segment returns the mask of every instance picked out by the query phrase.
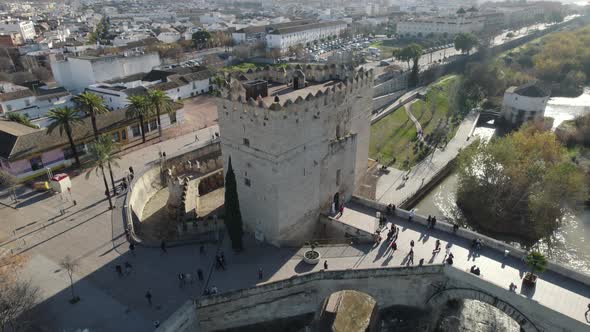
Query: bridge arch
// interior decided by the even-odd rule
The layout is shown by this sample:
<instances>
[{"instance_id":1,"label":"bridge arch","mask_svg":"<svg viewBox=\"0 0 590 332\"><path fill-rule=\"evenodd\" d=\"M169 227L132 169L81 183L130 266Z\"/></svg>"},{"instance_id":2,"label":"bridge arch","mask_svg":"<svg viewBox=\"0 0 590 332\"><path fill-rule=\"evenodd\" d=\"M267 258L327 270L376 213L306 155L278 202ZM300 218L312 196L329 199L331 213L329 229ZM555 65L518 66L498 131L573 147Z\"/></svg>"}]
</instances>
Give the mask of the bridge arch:
<instances>
[{"instance_id":1,"label":"bridge arch","mask_svg":"<svg viewBox=\"0 0 590 332\"><path fill-rule=\"evenodd\" d=\"M472 288L451 287L447 288L439 289L426 300L426 304L433 307L439 307L451 300L456 300L467 299L476 300L485 303L494 307L505 313L520 325L521 331L528 332L542 332L530 319L514 306L498 297L484 291Z\"/></svg>"}]
</instances>

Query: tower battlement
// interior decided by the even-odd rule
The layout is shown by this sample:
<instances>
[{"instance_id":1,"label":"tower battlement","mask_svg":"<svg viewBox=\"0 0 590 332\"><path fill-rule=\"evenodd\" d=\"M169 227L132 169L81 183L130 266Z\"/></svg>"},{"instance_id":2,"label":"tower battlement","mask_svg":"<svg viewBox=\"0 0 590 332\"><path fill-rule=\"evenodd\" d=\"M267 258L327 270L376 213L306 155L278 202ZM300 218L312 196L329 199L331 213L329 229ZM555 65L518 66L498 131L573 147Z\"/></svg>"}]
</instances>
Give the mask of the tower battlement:
<instances>
[{"instance_id":1,"label":"tower battlement","mask_svg":"<svg viewBox=\"0 0 590 332\"><path fill-rule=\"evenodd\" d=\"M219 127L224 164L231 156L245 228L255 234L258 239L278 244L312 238L317 229L319 215L349 199L366 170L370 132L369 127L372 108L373 71L355 70L346 66L298 66L293 67L269 67L227 75L221 95L217 98Z\"/></svg>"},{"instance_id":2,"label":"tower battlement","mask_svg":"<svg viewBox=\"0 0 590 332\"><path fill-rule=\"evenodd\" d=\"M294 67L267 67L263 69L249 70L244 73L238 72L227 74L225 84L218 99L220 110L240 111L254 115L275 118L278 112L285 113L298 112L312 108L323 109L330 106L342 104L346 97L364 93L373 87L373 71L355 70L343 65L322 66L314 65L302 66L298 65ZM266 82L268 91L260 88L261 82ZM256 86L254 91L250 90L250 86Z\"/></svg>"}]
</instances>

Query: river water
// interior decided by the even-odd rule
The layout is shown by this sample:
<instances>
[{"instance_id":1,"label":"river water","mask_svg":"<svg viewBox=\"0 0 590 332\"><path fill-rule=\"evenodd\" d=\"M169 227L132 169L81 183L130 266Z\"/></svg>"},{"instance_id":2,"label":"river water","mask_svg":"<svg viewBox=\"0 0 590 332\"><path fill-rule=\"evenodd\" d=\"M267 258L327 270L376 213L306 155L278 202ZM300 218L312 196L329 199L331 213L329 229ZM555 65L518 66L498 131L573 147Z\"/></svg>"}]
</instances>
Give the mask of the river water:
<instances>
[{"instance_id":1,"label":"river water","mask_svg":"<svg viewBox=\"0 0 590 332\"><path fill-rule=\"evenodd\" d=\"M564 222L549 239L540 240L537 244L539 249L544 252L552 260L563 263L583 272L590 273L590 208L586 207L584 210L576 213L566 212L564 216ZM452 220L459 220L463 218L456 204L456 192L458 177L453 173L446 178L415 206L417 213L424 215L434 215ZM554 129L562 122L590 112L590 88L586 87L582 95L575 98L565 98L561 97L551 98L547 106L545 116L554 118ZM493 129L478 126L474 134L484 139L490 139L494 133ZM518 242L513 244L518 246Z\"/></svg>"}]
</instances>

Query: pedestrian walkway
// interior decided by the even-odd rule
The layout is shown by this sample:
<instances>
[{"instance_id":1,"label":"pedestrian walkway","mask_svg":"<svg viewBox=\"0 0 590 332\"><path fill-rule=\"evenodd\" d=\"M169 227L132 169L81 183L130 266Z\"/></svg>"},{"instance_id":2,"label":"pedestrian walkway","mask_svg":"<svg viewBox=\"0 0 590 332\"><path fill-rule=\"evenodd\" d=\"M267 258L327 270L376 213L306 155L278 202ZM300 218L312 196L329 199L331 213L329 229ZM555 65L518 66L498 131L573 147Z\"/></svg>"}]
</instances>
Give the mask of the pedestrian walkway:
<instances>
[{"instance_id":1,"label":"pedestrian walkway","mask_svg":"<svg viewBox=\"0 0 590 332\"><path fill-rule=\"evenodd\" d=\"M423 94L427 92L427 87L419 87L414 89L407 92L398 98L398 99L378 113L374 114L371 119L371 124L373 124L389 114L393 112L399 108L415 98L419 94Z\"/></svg>"},{"instance_id":2,"label":"pedestrian walkway","mask_svg":"<svg viewBox=\"0 0 590 332\"><path fill-rule=\"evenodd\" d=\"M390 172L384 172L377 181L376 190L376 200L387 204L392 203L398 206L414 195L419 190L425 185L429 183L442 169L458 155L459 151L470 144L473 140L469 140L473 126L477 118L477 113L471 112L460 124L455 135L444 148L437 149L430 155L406 172L389 167Z\"/></svg>"},{"instance_id":3,"label":"pedestrian walkway","mask_svg":"<svg viewBox=\"0 0 590 332\"><path fill-rule=\"evenodd\" d=\"M565 277L550 271L540 273L536 287L533 292L521 288L521 278L530 270L521 259L503 256L504 254L486 246L484 241L482 249L478 251L472 250L470 241L452 234L435 229L429 229L418 223L395 217L387 222L387 229L382 232L384 239L388 229L392 227L392 223L399 227L399 235L396 242L398 247L397 251L392 251L385 240L381 241L378 246L364 245L330 247L330 253L338 252L347 253L350 248L364 252L361 256L342 255L335 258L333 254L326 258L331 269L343 270L353 268L357 269L395 266L418 265L420 260L424 258L424 264L443 264L450 253L454 256L453 267L468 271L474 265L480 268L482 279L507 289L512 282L517 285L517 293L552 309L582 322L586 322L585 312L590 301L590 286ZM352 217L356 219L363 217L366 223L373 222L376 211L356 204L348 204L339 220L345 220ZM301 270L301 257L295 256L269 279L273 281L289 278ZM413 250L413 265L409 261L410 241L415 243ZM436 240L441 241L441 252L433 253ZM323 268L322 263L305 271L317 271Z\"/></svg>"}]
</instances>

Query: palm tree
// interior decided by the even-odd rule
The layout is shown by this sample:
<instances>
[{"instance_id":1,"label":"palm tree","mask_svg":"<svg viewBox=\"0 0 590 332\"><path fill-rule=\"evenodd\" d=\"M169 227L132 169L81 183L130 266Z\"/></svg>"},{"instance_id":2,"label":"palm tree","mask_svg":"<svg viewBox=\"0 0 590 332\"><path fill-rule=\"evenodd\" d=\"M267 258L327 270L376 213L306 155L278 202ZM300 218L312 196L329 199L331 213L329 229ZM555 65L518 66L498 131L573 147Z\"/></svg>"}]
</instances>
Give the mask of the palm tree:
<instances>
[{"instance_id":1,"label":"palm tree","mask_svg":"<svg viewBox=\"0 0 590 332\"><path fill-rule=\"evenodd\" d=\"M91 119L95 140L99 139L98 138L98 129L96 123L96 115L108 112L108 109L104 105L102 98L95 94L90 92L85 92L73 98L76 103L85 114L91 117Z\"/></svg>"},{"instance_id":2,"label":"palm tree","mask_svg":"<svg viewBox=\"0 0 590 332\"><path fill-rule=\"evenodd\" d=\"M116 193L116 187L112 170L112 166L119 167L117 160L121 158L115 154L118 144L108 135L100 135L96 142L100 147L106 155L106 159L105 160L107 164L109 170L112 187L114 192Z\"/></svg>"},{"instance_id":3,"label":"palm tree","mask_svg":"<svg viewBox=\"0 0 590 332\"><path fill-rule=\"evenodd\" d=\"M167 113L171 111L173 103L172 99L161 90L149 90L147 98L148 99L150 108L155 109L157 117L158 133L160 138L162 136L162 132L160 122L160 115L162 111Z\"/></svg>"},{"instance_id":4,"label":"palm tree","mask_svg":"<svg viewBox=\"0 0 590 332\"><path fill-rule=\"evenodd\" d=\"M52 110L47 113L47 116L50 121L50 123L47 129L47 134L51 134L56 128L60 128L59 129L60 136L65 132L68 138L68 140L74 156L76 164L78 168L81 166L77 150L72 135L72 128L77 125L82 123L82 120L79 115L77 110L69 107L64 107Z\"/></svg>"},{"instance_id":5,"label":"palm tree","mask_svg":"<svg viewBox=\"0 0 590 332\"><path fill-rule=\"evenodd\" d=\"M91 144L88 149L89 155L95 163L93 167L89 169L84 178L88 179L93 171L98 175L101 173L102 175L105 188L105 194L108 200L109 204L109 208L112 209L113 207L112 201L104 169L104 167L108 165L110 157L108 153L108 144L110 143L105 144L99 138L99 140Z\"/></svg>"},{"instance_id":6,"label":"palm tree","mask_svg":"<svg viewBox=\"0 0 590 332\"><path fill-rule=\"evenodd\" d=\"M149 115L151 110L147 98L144 96L132 96L128 97L129 104L127 110L127 117L131 118L135 118L139 119L140 125L140 130L142 137L143 144L146 142L145 136L144 125L144 121L145 117Z\"/></svg>"}]
</instances>

